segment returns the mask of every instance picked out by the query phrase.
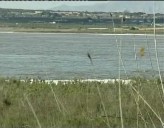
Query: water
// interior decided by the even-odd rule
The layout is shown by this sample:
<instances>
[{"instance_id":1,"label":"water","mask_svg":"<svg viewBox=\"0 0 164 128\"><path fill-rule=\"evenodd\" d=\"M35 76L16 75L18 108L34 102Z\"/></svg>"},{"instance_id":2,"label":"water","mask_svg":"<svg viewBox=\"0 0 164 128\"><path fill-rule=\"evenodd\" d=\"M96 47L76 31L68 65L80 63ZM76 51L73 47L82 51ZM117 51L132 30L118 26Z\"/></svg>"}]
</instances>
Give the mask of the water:
<instances>
[{"instance_id":1,"label":"water","mask_svg":"<svg viewBox=\"0 0 164 128\"><path fill-rule=\"evenodd\" d=\"M119 70L119 61L118 45L122 44L119 48L121 48L121 52L123 63L125 67L128 77L135 75L139 75L143 74L149 76L157 75L158 73L157 64L155 56L154 41L153 35L147 35L147 39L145 35L118 35L115 37L114 35L96 34L61 34L27 33L0 33L0 76L19 77L23 78L30 77L39 77L45 79L72 79L79 78L84 79L88 78L97 79L102 79L117 78ZM164 36L160 35L157 38L157 44L159 59L160 67L162 74L164 71ZM126 76L123 67L121 63L121 78L126 78ZM87 56L88 51L91 55L93 60L93 65L91 65L90 61ZM139 52L141 48L144 48L145 52L143 57L141 57ZM150 53L147 51L149 46ZM135 52L137 58L135 58Z\"/></svg>"}]
</instances>

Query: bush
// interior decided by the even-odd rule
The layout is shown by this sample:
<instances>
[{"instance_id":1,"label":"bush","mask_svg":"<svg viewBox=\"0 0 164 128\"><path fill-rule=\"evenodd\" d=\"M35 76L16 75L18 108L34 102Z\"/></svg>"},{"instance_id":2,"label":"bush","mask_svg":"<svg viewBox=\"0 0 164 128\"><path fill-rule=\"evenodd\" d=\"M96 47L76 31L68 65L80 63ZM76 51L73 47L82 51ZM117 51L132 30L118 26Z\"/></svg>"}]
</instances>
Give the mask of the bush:
<instances>
[{"instance_id":1,"label":"bush","mask_svg":"<svg viewBox=\"0 0 164 128\"><path fill-rule=\"evenodd\" d=\"M138 30L138 28L132 26L131 28L130 26L130 30Z\"/></svg>"}]
</instances>

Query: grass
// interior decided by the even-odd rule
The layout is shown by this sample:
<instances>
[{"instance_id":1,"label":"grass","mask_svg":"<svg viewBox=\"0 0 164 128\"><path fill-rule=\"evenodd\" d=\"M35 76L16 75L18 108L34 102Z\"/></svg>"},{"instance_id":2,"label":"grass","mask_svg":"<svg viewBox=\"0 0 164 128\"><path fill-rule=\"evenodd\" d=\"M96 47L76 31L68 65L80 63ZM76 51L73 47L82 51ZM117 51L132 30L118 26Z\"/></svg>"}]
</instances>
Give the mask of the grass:
<instances>
[{"instance_id":1,"label":"grass","mask_svg":"<svg viewBox=\"0 0 164 128\"><path fill-rule=\"evenodd\" d=\"M98 127L105 128L109 126L113 128L121 127L120 121L119 104L119 97L118 93L119 87L119 82L111 83L87 82L81 82L76 80L72 83L65 83L67 84L59 83L58 85L52 84L50 85L43 82L41 83L37 82L37 81L31 84L30 82L22 82L16 79L11 79L7 81L1 77L0 82L0 127L14 128L33 127L38 127L38 121L41 127L51 128L80 127L91 128L89 127L100 128ZM164 119L164 108L162 98L160 92L158 88L160 84L159 80L147 80L138 78L134 81L126 85L122 83L120 84L121 89L122 105L124 125L125 128L136 127L137 125L137 115L138 117L138 123L140 128L146 127L146 126L150 128L154 125L159 128L162 127L160 121L152 111L145 103L141 98L137 99L138 94L134 90L133 88L137 89L139 93L147 102L158 115L162 119ZM54 93L51 92L53 88ZM54 92L56 97L55 101ZM143 84L140 86L140 82Z\"/></svg>"},{"instance_id":2,"label":"grass","mask_svg":"<svg viewBox=\"0 0 164 128\"><path fill-rule=\"evenodd\" d=\"M148 34L153 34L153 30L152 26L142 25L137 25L131 26L133 25L128 25L124 26L124 27L117 24L116 23L115 29L115 33L113 32L113 28L112 25L104 24L74 24L72 23L68 24L60 23L56 24L38 23L28 23L30 24L24 23L20 23L17 25L13 23L1 23L0 27L2 31L6 31L23 32L40 32L47 33L45 32L52 33L104 33L119 34L122 33L122 34L126 33L139 34L145 34L145 32ZM159 28L156 28L156 34L164 34L164 33L163 29ZM97 29L92 30L87 28L109 28L104 30L102 29L99 30ZM137 29L133 30L131 29L134 28L137 27Z\"/></svg>"},{"instance_id":3,"label":"grass","mask_svg":"<svg viewBox=\"0 0 164 128\"><path fill-rule=\"evenodd\" d=\"M137 34L145 34L145 31L141 30L135 30L125 29L121 30L119 27L115 32L116 33L113 33L113 30L112 29L100 30L90 30L86 28L65 28L67 29L63 28L58 28L54 29L48 28L33 28L35 29L29 28L13 28L11 29L15 32L34 32L49 33L104 33L117 34L124 34L128 33ZM164 31L160 29L158 30L157 28L156 33L157 34L163 34L164 32ZM146 33L149 34L153 34L153 30L147 30Z\"/></svg>"}]
</instances>

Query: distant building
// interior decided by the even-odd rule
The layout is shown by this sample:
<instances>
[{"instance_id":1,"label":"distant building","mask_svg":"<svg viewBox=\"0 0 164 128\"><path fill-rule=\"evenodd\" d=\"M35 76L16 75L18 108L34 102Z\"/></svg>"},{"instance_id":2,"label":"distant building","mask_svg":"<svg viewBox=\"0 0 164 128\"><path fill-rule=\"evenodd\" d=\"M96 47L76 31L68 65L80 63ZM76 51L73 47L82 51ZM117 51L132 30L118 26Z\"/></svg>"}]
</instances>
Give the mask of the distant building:
<instances>
[{"instance_id":1,"label":"distant building","mask_svg":"<svg viewBox=\"0 0 164 128\"><path fill-rule=\"evenodd\" d=\"M35 11L35 14L40 14L44 11Z\"/></svg>"},{"instance_id":2,"label":"distant building","mask_svg":"<svg viewBox=\"0 0 164 128\"><path fill-rule=\"evenodd\" d=\"M52 22L49 23L51 24L56 24L56 22L54 21Z\"/></svg>"}]
</instances>

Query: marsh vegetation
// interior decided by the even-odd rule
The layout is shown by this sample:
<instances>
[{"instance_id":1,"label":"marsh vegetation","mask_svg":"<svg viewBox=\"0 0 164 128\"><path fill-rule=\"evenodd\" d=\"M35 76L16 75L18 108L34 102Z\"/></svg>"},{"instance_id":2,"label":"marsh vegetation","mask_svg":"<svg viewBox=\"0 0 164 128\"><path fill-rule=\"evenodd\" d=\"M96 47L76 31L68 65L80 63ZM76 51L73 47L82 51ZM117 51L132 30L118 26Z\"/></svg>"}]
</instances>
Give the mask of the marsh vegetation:
<instances>
[{"instance_id":1,"label":"marsh vegetation","mask_svg":"<svg viewBox=\"0 0 164 128\"><path fill-rule=\"evenodd\" d=\"M27 127L34 128L39 126L49 128L82 127L87 127L102 128L109 127L116 128L121 126L120 122L119 101L118 91L119 87L119 82L112 83L88 82L81 82L80 80L76 80L72 82L53 84L48 84L43 81L41 82L37 81L37 80L32 83L28 82L30 81L22 82L17 79L9 79L9 80L1 78L0 81L0 128L20 128ZM137 127L141 128L146 127L152 128L155 127L161 128L162 126L160 118L164 120L164 105L163 96L160 88L160 84L159 80L147 80L139 78L135 78L131 83L127 84L121 83L121 92L124 128ZM151 107L150 109L149 104Z\"/></svg>"}]
</instances>

